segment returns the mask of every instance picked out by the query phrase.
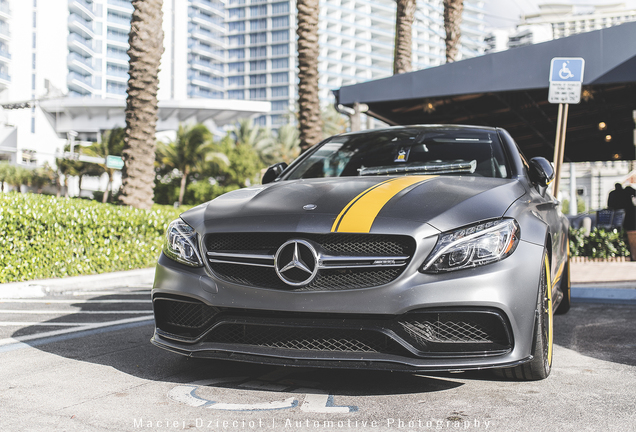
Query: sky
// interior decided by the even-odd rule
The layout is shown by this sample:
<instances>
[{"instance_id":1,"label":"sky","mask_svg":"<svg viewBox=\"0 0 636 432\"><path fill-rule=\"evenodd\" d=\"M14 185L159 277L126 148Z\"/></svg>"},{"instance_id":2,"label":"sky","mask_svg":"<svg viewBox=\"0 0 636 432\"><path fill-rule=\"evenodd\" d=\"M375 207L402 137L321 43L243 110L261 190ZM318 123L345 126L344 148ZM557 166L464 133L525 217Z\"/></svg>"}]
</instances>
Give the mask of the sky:
<instances>
[{"instance_id":1,"label":"sky","mask_svg":"<svg viewBox=\"0 0 636 432\"><path fill-rule=\"evenodd\" d=\"M519 21L520 15L535 13L539 11L538 4L550 3L584 5L607 4L625 3L626 7L636 8L636 0L534 0L484 0L484 6L486 13L487 22L496 28L501 28L514 27Z\"/></svg>"}]
</instances>

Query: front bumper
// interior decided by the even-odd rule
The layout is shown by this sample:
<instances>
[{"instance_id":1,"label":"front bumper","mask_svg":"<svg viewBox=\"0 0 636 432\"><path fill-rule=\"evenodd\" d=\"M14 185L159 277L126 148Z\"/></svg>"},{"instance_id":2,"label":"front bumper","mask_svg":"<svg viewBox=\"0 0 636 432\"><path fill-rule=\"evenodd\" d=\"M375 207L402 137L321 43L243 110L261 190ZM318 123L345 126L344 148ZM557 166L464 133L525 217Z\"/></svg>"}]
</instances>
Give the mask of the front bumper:
<instances>
[{"instance_id":1,"label":"front bumper","mask_svg":"<svg viewBox=\"0 0 636 432\"><path fill-rule=\"evenodd\" d=\"M293 292L235 285L216 279L203 269L186 268L162 256L159 260L153 292L156 328L152 343L167 350L194 357L223 359L276 365L378 369L402 371L437 371L511 367L531 360L536 299L543 248L522 241L512 256L500 262L478 268L437 275L422 274L417 271L418 262L414 260L401 277L393 283L373 288L315 292ZM182 327L171 325L165 307L170 302L183 302L198 306L194 322L181 321ZM487 337L461 331L440 341L439 334L431 336L431 331L448 322L452 325L477 325L479 331L497 324ZM425 318L426 325L416 324L415 333L403 324L416 315ZM334 341L348 343L334 349ZM436 314L439 320L428 319ZM376 341L369 349L369 340Z\"/></svg>"}]
</instances>

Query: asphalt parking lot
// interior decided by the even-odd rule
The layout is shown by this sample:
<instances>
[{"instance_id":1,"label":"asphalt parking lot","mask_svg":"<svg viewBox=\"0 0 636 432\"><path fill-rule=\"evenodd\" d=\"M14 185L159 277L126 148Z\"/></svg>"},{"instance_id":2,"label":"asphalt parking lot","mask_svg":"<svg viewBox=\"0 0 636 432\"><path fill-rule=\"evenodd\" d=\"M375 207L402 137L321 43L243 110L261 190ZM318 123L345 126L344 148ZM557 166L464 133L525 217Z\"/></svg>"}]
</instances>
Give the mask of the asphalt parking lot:
<instances>
[{"instance_id":1,"label":"asphalt parking lot","mask_svg":"<svg viewBox=\"0 0 636 432\"><path fill-rule=\"evenodd\" d=\"M190 359L155 348L148 342L153 331L148 286L57 293L38 297L0 300L0 431L112 431L159 430L244 431L257 430L294 431L338 430L385 431L467 430L536 431L636 430L636 305L575 303L569 314L555 317L555 355L552 376L541 382L505 382L486 371L436 375L359 371L298 369Z\"/></svg>"}]
</instances>

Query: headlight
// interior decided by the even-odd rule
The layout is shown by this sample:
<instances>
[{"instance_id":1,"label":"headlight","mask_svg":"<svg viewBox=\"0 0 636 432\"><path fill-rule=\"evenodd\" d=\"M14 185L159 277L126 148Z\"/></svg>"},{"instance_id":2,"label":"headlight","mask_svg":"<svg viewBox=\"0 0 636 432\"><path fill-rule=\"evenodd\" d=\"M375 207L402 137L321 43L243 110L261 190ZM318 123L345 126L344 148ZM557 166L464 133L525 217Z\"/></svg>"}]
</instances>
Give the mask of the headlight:
<instances>
[{"instance_id":1,"label":"headlight","mask_svg":"<svg viewBox=\"0 0 636 432\"><path fill-rule=\"evenodd\" d=\"M170 258L178 262L189 266L198 267L203 266L202 261L197 244L197 234L194 229L180 219L178 219L170 223L167 230L166 237L163 249L164 254Z\"/></svg>"},{"instance_id":2,"label":"headlight","mask_svg":"<svg viewBox=\"0 0 636 432\"><path fill-rule=\"evenodd\" d=\"M451 271L479 266L502 260L513 253L519 241L520 235L520 229L518 223L513 219L500 219L466 227L446 233L441 234L435 247L420 270L427 273L435 273Z\"/></svg>"}]
</instances>

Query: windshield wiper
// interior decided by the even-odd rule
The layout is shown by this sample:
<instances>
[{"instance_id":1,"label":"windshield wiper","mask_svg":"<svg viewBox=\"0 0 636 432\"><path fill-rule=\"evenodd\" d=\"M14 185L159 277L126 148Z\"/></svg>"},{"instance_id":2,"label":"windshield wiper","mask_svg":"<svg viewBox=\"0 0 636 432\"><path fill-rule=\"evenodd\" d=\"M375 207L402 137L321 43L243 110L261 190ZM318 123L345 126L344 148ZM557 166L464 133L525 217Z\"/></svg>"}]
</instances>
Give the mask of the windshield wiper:
<instances>
[{"instance_id":1,"label":"windshield wiper","mask_svg":"<svg viewBox=\"0 0 636 432\"><path fill-rule=\"evenodd\" d=\"M417 164L370 167L362 167L359 171L360 176L380 175L391 174L406 174L417 173L436 174L459 173L474 173L477 165L476 159L471 161L439 162L432 162Z\"/></svg>"}]
</instances>

